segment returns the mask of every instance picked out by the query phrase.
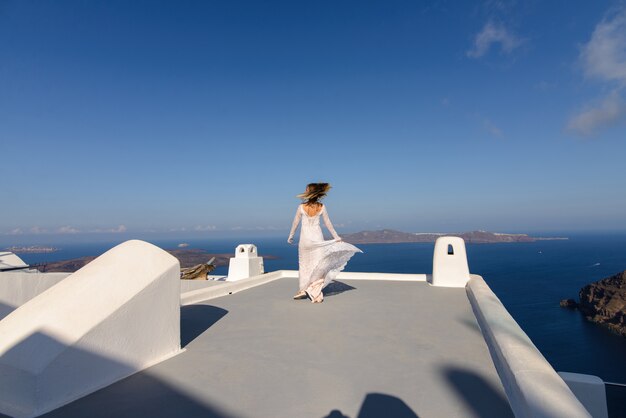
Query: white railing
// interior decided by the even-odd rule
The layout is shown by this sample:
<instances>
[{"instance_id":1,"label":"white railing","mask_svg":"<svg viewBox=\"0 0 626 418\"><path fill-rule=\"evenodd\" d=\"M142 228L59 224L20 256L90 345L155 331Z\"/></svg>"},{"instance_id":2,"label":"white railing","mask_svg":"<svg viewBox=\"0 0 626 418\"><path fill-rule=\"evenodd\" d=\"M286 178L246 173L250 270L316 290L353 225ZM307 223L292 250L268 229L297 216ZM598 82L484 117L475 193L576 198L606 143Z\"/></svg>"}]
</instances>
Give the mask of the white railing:
<instances>
[{"instance_id":1,"label":"white railing","mask_svg":"<svg viewBox=\"0 0 626 418\"><path fill-rule=\"evenodd\" d=\"M12 271L0 271L0 320L17 308L61 281L72 273L46 273L34 272Z\"/></svg>"},{"instance_id":2,"label":"white railing","mask_svg":"<svg viewBox=\"0 0 626 418\"><path fill-rule=\"evenodd\" d=\"M480 276L472 275L466 287L467 294L508 398L510 406L517 418L590 418L590 414L564 381L551 366L511 316L500 301Z\"/></svg>"}]
</instances>

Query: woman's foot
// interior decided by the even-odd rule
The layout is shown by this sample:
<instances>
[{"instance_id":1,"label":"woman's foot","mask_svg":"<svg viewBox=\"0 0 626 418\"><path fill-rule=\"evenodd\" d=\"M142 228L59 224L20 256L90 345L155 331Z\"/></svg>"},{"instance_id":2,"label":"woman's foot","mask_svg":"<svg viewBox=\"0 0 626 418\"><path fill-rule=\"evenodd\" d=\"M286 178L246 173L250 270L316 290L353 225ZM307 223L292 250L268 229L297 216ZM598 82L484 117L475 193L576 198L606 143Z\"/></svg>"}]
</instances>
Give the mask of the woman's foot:
<instances>
[{"instance_id":1,"label":"woman's foot","mask_svg":"<svg viewBox=\"0 0 626 418\"><path fill-rule=\"evenodd\" d=\"M323 294L320 293L316 298L312 298L309 294L309 299L310 299L312 303L322 303L324 299L323 298Z\"/></svg>"},{"instance_id":2,"label":"woman's foot","mask_svg":"<svg viewBox=\"0 0 626 418\"><path fill-rule=\"evenodd\" d=\"M300 290L296 295L294 295L293 299L296 300L306 299L308 297L307 293L304 290Z\"/></svg>"}]
</instances>

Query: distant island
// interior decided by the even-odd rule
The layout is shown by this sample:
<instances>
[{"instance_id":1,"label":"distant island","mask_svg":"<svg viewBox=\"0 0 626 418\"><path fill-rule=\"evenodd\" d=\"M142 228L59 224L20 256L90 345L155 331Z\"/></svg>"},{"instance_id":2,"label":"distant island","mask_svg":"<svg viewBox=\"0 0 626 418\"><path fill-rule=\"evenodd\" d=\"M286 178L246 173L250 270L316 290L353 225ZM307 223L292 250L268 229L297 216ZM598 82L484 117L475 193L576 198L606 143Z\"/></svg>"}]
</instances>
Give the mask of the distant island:
<instances>
[{"instance_id":1,"label":"distant island","mask_svg":"<svg viewBox=\"0 0 626 418\"><path fill-rule=\"evenodd\" d=\"M59 251L59 249L54 247L44 246L12 246L5 249L6 250L12 252L16 254L23 253L33 253L31 254L40 253L51 253Z\"/></svg>"},{"instance_id":2,"label":"distant island","mask_svg":"<svg viewBox=\"0 0 626 418\"><path fill-rule=\"evenodd\" d=\"M541 237L533 237L526 234L516 234L498 233L483 231L475 231L459 233L411 233L388 229L372 231L363 231L351 234L347 234L341 235L342 239L350 243L357 244L388 243L428 243L435 242L438 237L445 236L457 236L463 238L466 243L511 243L532 242L544 240L563 240L568 239L563 237L553 237L549 238Z\"/></svg>"},{"instance_id":3,"label":"distant island","mask_svg":"<svg viewBox=\"0 0 626 418\"><path fill-rule=\"evenodd\" d=\"M166 251L178 259L182 268L187 268L195 266L199 264L207 263L211 258L215 258L213 262L214 267L228 265L229 261L233 254L222 254L210 253L202 249L174 249ZM73 259L44 263L34 266L39 270L43 272L75 272L96 258L95 256L88 256ZM276 259L277 257L263 254L262 257L266 259Z\"/></svg>"}]
</instances>

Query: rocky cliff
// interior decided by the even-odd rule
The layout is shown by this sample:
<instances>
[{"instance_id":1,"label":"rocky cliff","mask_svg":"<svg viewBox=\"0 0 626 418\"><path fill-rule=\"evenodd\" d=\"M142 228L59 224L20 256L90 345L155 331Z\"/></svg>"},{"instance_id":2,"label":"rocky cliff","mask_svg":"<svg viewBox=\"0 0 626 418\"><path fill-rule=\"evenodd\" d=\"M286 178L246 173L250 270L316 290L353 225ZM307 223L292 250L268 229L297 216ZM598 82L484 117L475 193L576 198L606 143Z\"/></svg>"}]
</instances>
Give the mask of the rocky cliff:
<instances>
[{"instance_id":1,"label":"rocky cliff","mask_svg":"<svg viewBox=\"0 0 626 418\"><path fill-rule=\"evenodd\" d=\"M621 335L626 337L626 270L615 275L590 284L582 288L579 293L579 299L578 308L585 317L589 320L603 325Z\"/></svg>"}]
</instances>

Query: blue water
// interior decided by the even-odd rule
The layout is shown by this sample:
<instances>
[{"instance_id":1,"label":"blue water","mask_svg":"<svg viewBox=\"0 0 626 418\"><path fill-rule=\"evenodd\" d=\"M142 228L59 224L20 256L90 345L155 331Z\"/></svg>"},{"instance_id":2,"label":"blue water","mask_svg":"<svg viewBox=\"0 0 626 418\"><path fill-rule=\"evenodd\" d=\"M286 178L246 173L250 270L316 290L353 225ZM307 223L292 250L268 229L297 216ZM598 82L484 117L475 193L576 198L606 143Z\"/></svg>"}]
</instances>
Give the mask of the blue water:
<instances>
[{"instance_id":1,"label":"blue water","mask_svg":"<svg viewBox=\"0 0 626 418\"><path fill-rule=\"evenodd\" d=\"M564 298L577 298L578 291L584 285L626 269L626 235L576 235L565 241L545 241L530 243L468 245L467 250L471 272L482 276L521 326L556 370L591 374L599 376L606 381L626 383L626 339L587 321L577 312L559 308L559 301ZM400 273L431 273L433 244L371 244L358 246L364 250L364 254L357 254L348 265L347 271L393 272ZM297 247L288 245L284 239L265 238L252 240L258 246L260 254L270 254L280 257L275 260L265 259L266 271L281 269L297 269ZM22 254L23 259L29 263L66 259L89 255L98 255L117 243L99 244L56 244L62 251L50 254ZM203 240L187 241L191 248L202 248L214 253L232 253L241 239L228 240ZM163 248L175 248L180 241L154 241ZM214 274L226 274L227 267L219 267Z\"/></svg>"}]
</instances>

